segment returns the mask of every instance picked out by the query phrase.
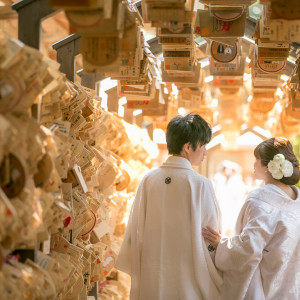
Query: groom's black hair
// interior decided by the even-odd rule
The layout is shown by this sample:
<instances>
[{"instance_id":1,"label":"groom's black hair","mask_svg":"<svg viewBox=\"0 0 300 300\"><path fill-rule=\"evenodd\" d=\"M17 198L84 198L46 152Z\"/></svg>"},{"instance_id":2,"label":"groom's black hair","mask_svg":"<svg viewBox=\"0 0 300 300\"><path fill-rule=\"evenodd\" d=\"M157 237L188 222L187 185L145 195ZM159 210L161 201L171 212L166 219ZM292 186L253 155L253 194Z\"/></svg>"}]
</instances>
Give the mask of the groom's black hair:
<instances>
[{"instance_id":1,"label":"groom's black hair","mask_svg":"<svg viewBox=\"0 0 300 300\"><path fill-rule=\"evenodd\" d=\"M189 143L191 144L193 150L195 151L199 143L201 146L208 143L211 140L212 132L211 128L207 122L199 115L195 113L191 113L185 116L177 116L172 119L169 123L167 127L166 139L167 143L167 147L170 154L175 154L179 155L181 153L184 144Z\"/></svg>"}]
</instances>

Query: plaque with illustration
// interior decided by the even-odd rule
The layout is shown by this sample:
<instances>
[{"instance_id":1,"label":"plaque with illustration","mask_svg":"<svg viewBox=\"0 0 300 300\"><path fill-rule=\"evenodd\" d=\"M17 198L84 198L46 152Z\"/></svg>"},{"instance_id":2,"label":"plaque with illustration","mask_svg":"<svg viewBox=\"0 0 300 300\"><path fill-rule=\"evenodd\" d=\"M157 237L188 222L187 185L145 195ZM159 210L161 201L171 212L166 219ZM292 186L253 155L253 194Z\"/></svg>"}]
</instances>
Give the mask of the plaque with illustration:
<instances>
[{"instance_id":1,"label":"plaque with illustration","mask_svg":"<svg viewBox=\"0 0 300 300\"><path fill-rule=\"evenodd\" d=\"M236 58L237 54L237 46L236 44L233 46L226 45L218 42L213 41L211 44L211 54L214 59L215 60L222 63L228 63L232 61Z\"/></svg>"},{"instance_id":2,"label":"plaque with illustration","mask_svg":"<svg viewBox=\"0 0 300 300\"><path fill-rule=\"evenodd\" d=\"M268 73L277 73L281 71L285 68L286 64L286 61L259 61L258 59L257 64L258 68L262 71Z\"/></svg>"}]
</instances>

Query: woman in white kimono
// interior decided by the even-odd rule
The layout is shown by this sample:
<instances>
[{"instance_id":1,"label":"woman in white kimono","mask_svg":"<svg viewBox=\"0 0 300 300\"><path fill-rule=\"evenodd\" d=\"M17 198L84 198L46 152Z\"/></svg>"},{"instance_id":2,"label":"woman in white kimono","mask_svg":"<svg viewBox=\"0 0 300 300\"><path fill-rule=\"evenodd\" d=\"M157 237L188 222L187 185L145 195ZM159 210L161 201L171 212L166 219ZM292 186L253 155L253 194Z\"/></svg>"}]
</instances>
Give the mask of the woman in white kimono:
<instances>
[{"instance_id":1,"label":"woman in white kimono","mask_svg":"<svg viewBox=\"0 0 300 300\"><path fill-rule=\"evenodd\" d=\"M221 227L219 210L211 182L206 178L193 170L192 166L199 166L206 154L205 145L211 140L211 129L204 119L196 114L190 114L184 117L177 116L169 122L167 129L167 146L171 156L159 168L151 170L142 180L138 189L132 209L121 249L115 267L131 275L131 286L130 299L138 300L217 300L219 296L219 290L223 279L213 264L214 254L212 247L205 243L201 233L201 228L206 224L218 231Z\"/></svg>"},{"instance_id":2,"label":"woman in white kimono","mask_svg":"<svg viewBox=\"0 0 300 300\"><path fill-rule=\"evenodd\" d=\"M264 180L266 185L249 193L246 201L239 215L236 226L236 235L231 238L223 237L209 227L203 228L202 232L203 238L216 248L215 263L218 269L223 271L223 285L221 289L222 299L231 300L245 299L250 300L300 300L300 190L294 186L300 180L299 169L299 163L293 152L292 146L289 141L283 138L271 138L258 145L254 152L256 159L254 166L256 179Z\"/></svg>"}]
</instances>

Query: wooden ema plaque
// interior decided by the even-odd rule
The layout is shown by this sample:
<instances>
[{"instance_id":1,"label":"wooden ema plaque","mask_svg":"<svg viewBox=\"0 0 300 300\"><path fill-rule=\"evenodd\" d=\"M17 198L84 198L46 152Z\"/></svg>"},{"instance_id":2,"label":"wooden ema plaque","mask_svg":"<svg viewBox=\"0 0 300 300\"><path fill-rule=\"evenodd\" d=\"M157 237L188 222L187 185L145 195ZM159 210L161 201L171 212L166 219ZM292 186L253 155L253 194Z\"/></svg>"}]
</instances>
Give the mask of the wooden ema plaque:
<instances>
[{"instance_id":1,"label":"wooden ema plaque","mask_svg":"<svg viewBox=\"0 0 300 300\"><path fill-rule=\"evenodd\" d=\"M240 18L232 21L224 21L220 20L214 16L211 15L209 11L199 10L198 9L194 29L194 33L200 35L205 38L209 38L218 37L216 38L240 37L244 35L245 28L246 14L244 11Z\"/></svg>"},{"instance_id":2,"label":"wooden ema plaque","mask_svg":"<svg viewBox=\"0 0 300 300\"><path fill-rule=\"evenodd\" d=\"M127 100L127 108L130 109L143 109L154 108L158 107L159 103L159 90L156 90L155 94L155 98L151 100L138 101L132 100Z\"/></svg>"}]
</instances>

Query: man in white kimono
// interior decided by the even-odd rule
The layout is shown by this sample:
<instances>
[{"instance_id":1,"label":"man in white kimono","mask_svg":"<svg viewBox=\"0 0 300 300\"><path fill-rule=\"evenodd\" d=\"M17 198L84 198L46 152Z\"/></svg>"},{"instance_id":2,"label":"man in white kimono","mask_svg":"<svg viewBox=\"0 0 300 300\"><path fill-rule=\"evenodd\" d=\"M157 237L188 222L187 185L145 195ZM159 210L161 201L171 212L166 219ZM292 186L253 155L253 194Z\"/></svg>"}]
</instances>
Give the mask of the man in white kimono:
<instances>
[{"instance_id":1,"label":"man in white kimono","mask_svg":"<svg viewBox=\"0 0 300 300\"><path fill-rule=\"evenodd\" d=\"M149 172L141 181L132 209L121 250L116 264L117 268L131 275L131 299L152 300L217 300L219 296L219 289L222 283L221 277L214 265L213 261L215 249L204 241L201 234L201 229L204 224L208 224L216 230L220 231L220 213L211 182L206 178L193 170L192 166L199 166L206 154L205 146L211 140L211 129L204 119L196 114L190 114L184 117L177 116L169 122L167 129L167 145L170 156L162 166Z\"/></svg>"}]
</instances>

